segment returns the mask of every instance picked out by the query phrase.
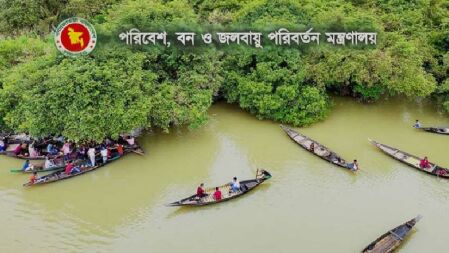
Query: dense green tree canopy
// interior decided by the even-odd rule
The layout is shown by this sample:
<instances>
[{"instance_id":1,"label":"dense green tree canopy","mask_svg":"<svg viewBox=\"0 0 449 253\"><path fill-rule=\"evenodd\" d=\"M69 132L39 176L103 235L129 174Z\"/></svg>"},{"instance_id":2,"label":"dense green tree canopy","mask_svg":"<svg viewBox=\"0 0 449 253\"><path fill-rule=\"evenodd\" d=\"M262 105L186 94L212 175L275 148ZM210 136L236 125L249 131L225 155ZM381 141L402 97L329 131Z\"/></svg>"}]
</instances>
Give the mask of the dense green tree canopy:
<instances>
[{"instance_id":1,"label":"dense green tree canopy","mask_svg":"<svg viewBox=\"0 0 449 253\"><path fill-rule=\"evenodd\" d=\"M442 107L449 111L449 2L444 0L298 0L225 0L221 1L203 0L75 0L55 1L33 0L0 0L2 6L0 26L0 124L3 129L29 132L34 135L62 134L73 140L100 140L107 136L113 137L136 128L157 127L168 130L171 125L187 125L195 127L205 122L208 109L214 100L223 98L227 101L236 104L260 118L269 119L300 126L324 119L330 110L331 102L327 93L334 92L366 101L374 101L386 96L438 97ZM131 28L146 30L161 28L199 31L209 29L246 29L273 30L281 27L297 30L304 30L312 27L317 31L373 31L378 33L377 46L335 46L327 44L297 48L266 45L262 50L243 46L216 47L212 45L188 49L175 46L168 48L161 46L131 47L118 40L118 34ZM85 17L95 25L99 39L98 47L89 56L78 58L65 57L58 53L53 45L51 31L61 20L73 16Z\"/></svg>"}]
</instances>

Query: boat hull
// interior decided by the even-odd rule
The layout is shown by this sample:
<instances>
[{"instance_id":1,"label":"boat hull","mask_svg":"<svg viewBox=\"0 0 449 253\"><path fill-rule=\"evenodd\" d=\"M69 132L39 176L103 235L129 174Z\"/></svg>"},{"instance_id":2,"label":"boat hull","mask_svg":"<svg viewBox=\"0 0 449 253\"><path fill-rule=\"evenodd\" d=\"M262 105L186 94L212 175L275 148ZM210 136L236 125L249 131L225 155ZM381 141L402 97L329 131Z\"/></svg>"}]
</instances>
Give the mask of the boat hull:
<instances>
[{"instance_id":1,"label":"boat hull","mask_svg":"<svg viewBox=\"0 0 449 253\"><path fill-rule=\"evenodd\" d=\"M368 139L370 142L386 154L399 161L407 165L425 173L442 178L449 179L449 170L447 169L432 163L430 163L431 167L429 168L421 168L419 165L421 158L400 150L373 140Z\"/></svg>"},{"instance_id":2,"label":"boat hull","mask_svg":"<svg viewBox=\"0 0 449 253\"><path fill-rule=\"evenodd\" d=\"M271 178L271 174L263 170L264 175L263 177L249 180L240 181L241 189L239 192L235 193L230 192L230 187L228 183L219 187L222 192L223 196L221 200L217 201L213 200L213 188L205 191L209 195L203 198L199 198L195 195L191 196L175 202L168 204L168 206L174 206L172 207L179 206L203 206L221 203L240 197L244 195L253 190L261 184L270 178Z\"/></svg>"},{"instance_id":3,"label":"boat hull","mask_svg":"<svg viewBox=\"0 0 449 253\"><path fill-rule=\"evenodd\" d=\"M445 135L449 135L449 127L421 127L417 129L420 129L427 132L439 134Z\"/></svg>"},{"instance_id":4,"label":"boat hull","mask_svg":"<svg viewBox=\"0 0 449 253\"><path fill-rule=\"evenodd\" d=\"M291 139L301 147L313 154L326 161L332 164L346 169L350 171L349 164L342 158L337 154L326 147L322 145L316 141L307 137L307 136L301 134L285 126L281 125L281 127ZM309 148L311 143L313 142L315 147L313 151Z\"/></svg>"},{"instance_id":5,"label":"boat hull","mask_svg":"<svg viewBox=\"0 0 449 253\"><path fill-rule=\"evenodd\" d=\"M409 234L412 229L416 224L422 217L418 215L416 218L412 219L401 225L391 230L384 234L374 241L361 251L363 253L391 253L401 245L404 240Z\"/></svg>"},{"instance_id":6,"label":"boat hull","mask_svg":"<svg viewBox=\"0 0 449 253\"><path fill-rule=\"evenodd\" d=\"M122 156L117 155L111 158L105 163L101 163L96 166L92 166L82 167L82 170L78 173L68 175L63 171L57 171L38 178L38 180L34 183L29 182L22 185L25 187L29 187L31 186L47 184L64 180L78 176L96 170L117 160L128 154L137 150L143 153L143 151L141 151L140 147L137 146L132 148L126 148L125 146L124 153ZM87 163L87 161L84 162Z\"/></svg>"}]
</instances>

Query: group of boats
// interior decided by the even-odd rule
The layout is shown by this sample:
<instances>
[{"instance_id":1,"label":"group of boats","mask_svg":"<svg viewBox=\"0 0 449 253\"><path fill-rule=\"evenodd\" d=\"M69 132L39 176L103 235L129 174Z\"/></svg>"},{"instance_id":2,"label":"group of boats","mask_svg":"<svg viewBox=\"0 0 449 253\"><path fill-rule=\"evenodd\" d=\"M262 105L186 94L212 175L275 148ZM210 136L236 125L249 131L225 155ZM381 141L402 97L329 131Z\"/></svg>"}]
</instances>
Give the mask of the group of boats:
<instances>
[{"instance_id":1,"label":"group of boats","mask_svg":"<svg viewBox=\"0 0 449 253\"><path fill-rule=\"evenodd\" d=\"M415 225L423 217L420 215L385 233L362 250L362 253L391 253L399 247ZM407 165L431 175L442 178L449 178L449 170L433 163L429 162L429 166L422 167L421 164L422 158L370 139L368 140L386 154ZM303 148L326 161L337 166L347 169L352 167L345 160L325 146L285 126L281 125L281 127L292 140ZM449 127L415 127L418 129L433 133L442 134L449 134Z\"/></svg>"},{"instance_id":2,"label":"group of boats","mask_svg":"<svg viewBox=\"0 0 449 253\"><path fill-rule=\"evenodd\" d=\"M7 135L0 137L4 147L0 154L25 160L27 161L22 169L11 169L10 172L15 173L32 173L34 174L29 181L22 185L27 187L31 186L51 183L71 178L93 171L119 159L125 155L132 153L143 154L143 150L135 143L130 144L126 140L122 139L115 143L104 146L108 154L105 160L98 151L101 145L91 145L95 150L94 159L94 163L85 156L82 159L72 152L69 157L65 157L62 152L59 152L62 148L64 144L63 140L53 138L33 139L25 135ZM70 162L75 169L68 173L65 170ZM37 155L31 156L31 152L27 152L28 148L35 151ZM48 152L49 148L52 148L57 152L53 153ZM37 173L44 173L49 172L48 174L38 176ZM25 150L25 152L17 152L20 150ZM52 166L45 166L50 163ZM70 156L75 155L75 157Z\"/></svg>"},{"instance_id":3,"label":"group of boats","mask_svg":"<svg viewBox=\"0 0 449 253\"><path fill-rule=\"evenodd\" d=\"M245 180L239 182L240 188L238 191L232 191L230 182L220 186L209 188L204 190L204 195L200 196L196 194L168 204L168 206L202 206L220 203L242 196L251 191L272 177L269 171L262 169L256 171L256 178ZM57 156L51 157L53 159L55 166L51 168L45 168L36 164L31 170L11 170L11 172L22 172L27 173L39 171L40 172L52 172L34 180L24 184L24 186L29 186L50 183L70 178L93 171L110 163L117 160L125 154L133 152L141 154L144 153L138 145L128 145L124 142L124 154L119 154L115 151L106 162L100 162L93 166L84 160L78 160L74 162L81 169L77 172L68 174L64 172L66 164L62 158ZM322 159L336 166L355 172L358 170L357 160L351 163L347 161L327 147L312 139L288 127L281 125L282 130L297 144L301 147ZM367 246L362 252L365 253L386 253L391 252L397 248L415 225L422 218L419 216L387 232ZM443 178L449 178L449 170L432 163L426 167L419 166L422 159L416 156L384 144L369 139L370 142L386 154L403 163L431 175ZM24 140L20 141L10 138L9 148L0 153L23 159L31 159L23 155L15 155L10 151L16 147L12 145L22 145ZM437 127L419 127L419 129L429 132L440 134L449 134L449 128ZM215 190L225 193L218 200L212 196ZM36 160L43 159L49 159L48 154L32 158ZM45 145L54 140L45 140L40 143L33 145Z\"/></svg>"},{"instance_id":4,"label":"group of boats","mask_svg":"<svg viewBox=\"0 0 449 253\"><path fill-rule=\"evenodd\" d=\"M448 169L430 162L429 161L429 166L423 167L419 165L423 158L419 158L419 157L393 147L386 145L370 139L368 139L370 142L386 154L403 163L425 173L442 178L449 178L449 171ZM351 163L346 162L343 158L325 146L285 126L281 125L281 127L291 139L303 148L326 161L337 166L347 169L351 169ZM419 128L427 131L441 134L442 130L449 132L449 128ZM439 129L440 132L432 131L426 129ZM313 149L309 148L313 145Z\"/></svg>"}]
</instances>

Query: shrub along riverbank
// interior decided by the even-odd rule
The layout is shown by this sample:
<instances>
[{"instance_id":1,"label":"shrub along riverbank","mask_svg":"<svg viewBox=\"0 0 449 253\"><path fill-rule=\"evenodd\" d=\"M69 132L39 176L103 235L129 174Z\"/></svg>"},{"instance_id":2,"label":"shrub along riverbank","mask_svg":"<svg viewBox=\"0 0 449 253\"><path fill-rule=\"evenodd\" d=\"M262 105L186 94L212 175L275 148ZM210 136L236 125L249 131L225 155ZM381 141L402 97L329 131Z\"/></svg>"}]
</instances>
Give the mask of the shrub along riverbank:
<instances>
[{"instance_id":1,"label":"shrub along riverbank","mask_svg":"<svg viewBox=\"0 0 449 253\"><path fill-rule=\"evenodd\" d=\"M207 0L145 1L94 0L40 1L0 0L2 5L0 27L1 39L0 44L0 125L5 129L37 135L60 134L74 140L101 140L108 136L116 137L121 133L140 127L159 127L167 130L171 125L199 126L207 120L207 111L216 97L224 98L257 116L299 126L309 124L324 119L331 109L327 93L331 91L354 97L363 101L375 101L389 95L403 95L411 98L433 96L437 97L442 107L449 112L449 4L443 0L397 0L385 1L365 0L301 1L285 0L271 1L267 0L245 1L230 0L218 1ZM135 27L147 31L163 28L201 31L209 29L244 28L263 30L285 27L294 30L305 30L311 26L318 31L373 31L378 33L377 45L373 47L341 47L325 45L296 48L267 46L262 49L256 49L241 45L237 47L224 47L204 46L188 50L177 47L129 47L118 40L118 34ZM94 24L100 41L93 53L86 57L70 58L61 55L54 47L51 29L64 19L73 16L84 17Z\"/></svg>"}]
</instances>

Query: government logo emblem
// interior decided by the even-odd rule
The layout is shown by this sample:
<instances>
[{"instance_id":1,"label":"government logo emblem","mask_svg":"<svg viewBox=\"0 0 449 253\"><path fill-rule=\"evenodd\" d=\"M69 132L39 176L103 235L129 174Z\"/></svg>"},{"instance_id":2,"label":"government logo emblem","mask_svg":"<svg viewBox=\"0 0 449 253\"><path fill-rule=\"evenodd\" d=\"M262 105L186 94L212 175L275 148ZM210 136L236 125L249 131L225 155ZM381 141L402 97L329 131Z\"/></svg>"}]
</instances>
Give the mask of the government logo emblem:
<instances>
[{"instance_id":1,"label":"government logo emblem","mask_svg":"<svg viewBox=\"0 0 449 253\"><path fill-rule=\"evenodd\" d=\"M59 51L68 56L73 56L86 55L90 53L95 47L97 40L96 32L94 28L87 20L78 17L75 17L64 20L58 26L55 31L55 44Z\"/></svg>"}]
</instances>

